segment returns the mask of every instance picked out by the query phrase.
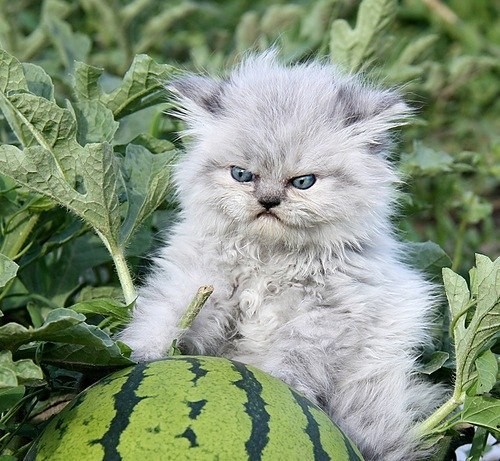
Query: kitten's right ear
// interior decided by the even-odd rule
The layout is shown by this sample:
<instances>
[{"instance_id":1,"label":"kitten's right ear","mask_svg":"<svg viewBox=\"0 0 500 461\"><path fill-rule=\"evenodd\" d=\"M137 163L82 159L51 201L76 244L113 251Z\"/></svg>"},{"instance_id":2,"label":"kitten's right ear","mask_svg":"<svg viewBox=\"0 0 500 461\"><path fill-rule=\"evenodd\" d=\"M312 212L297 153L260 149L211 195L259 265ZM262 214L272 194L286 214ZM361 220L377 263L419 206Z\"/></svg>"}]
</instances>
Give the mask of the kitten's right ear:
<instances>
[{"instance_id":1,"label":"kitten's right ear","mask_svg":"<svg viewBox=\"0 0 500 461\"><path fill-rule=\"evenodd\" d=\"M182 99L190 100L203 110L215 115L221 112L222 108L222 99L224 82L206 77L198 76L188 76L177 80L170 82L167 88Z\"/></svg>"}]
</instances>

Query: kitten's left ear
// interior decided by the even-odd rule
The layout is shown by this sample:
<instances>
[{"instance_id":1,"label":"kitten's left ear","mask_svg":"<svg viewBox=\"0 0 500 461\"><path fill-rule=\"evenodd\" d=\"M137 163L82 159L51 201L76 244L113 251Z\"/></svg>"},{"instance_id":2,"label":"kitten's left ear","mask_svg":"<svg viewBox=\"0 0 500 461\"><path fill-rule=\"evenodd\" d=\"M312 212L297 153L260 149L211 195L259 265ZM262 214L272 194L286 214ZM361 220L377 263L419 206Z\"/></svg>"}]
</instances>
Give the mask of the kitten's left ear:
<instances>
[{"instance_id":1,"label":"kitten's left ear","mask_svg":"<svg viewBox=\"0 0 500 461\"><path fill-rule=\"evenodd\" d=\"M363 87L354 89L350 88L346 91L339 91L339 98L342 103L342 108L345 126L349 128L355 136L359 136L368 144L370 151L377 154L387 152L391 144L391 129L406 124L413 111L404 101L398 92L391 90L381 90Z\"/></svg>"},{"instance_id":2,"label":"kitten's left ear","mask_svg":"<svg viewBox=\"0 0 500 461\"><path fill-rule=\"evenodd\" d=\"M212 114L218 114L222 109L223 81L215 80L207 77L197 76L188 76L171 82L166 88L182 98L191 101L200 108Z\"/></svg>"}]
</instances>

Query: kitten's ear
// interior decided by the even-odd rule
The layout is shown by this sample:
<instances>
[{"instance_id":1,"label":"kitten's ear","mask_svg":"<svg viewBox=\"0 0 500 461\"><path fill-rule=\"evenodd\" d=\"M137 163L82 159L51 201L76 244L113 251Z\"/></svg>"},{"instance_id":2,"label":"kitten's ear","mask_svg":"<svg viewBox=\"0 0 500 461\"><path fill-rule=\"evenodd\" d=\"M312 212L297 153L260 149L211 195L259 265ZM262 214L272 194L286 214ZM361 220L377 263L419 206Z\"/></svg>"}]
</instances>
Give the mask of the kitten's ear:
<instances>
[{"instance_id":1,"label":"kitten's ear","mask_svg":"<svg viewBox=\"0 0 500 461\"><path fill-rule=\"evenodd\" d=\"M406 124L413 111L404 101L400 94L392 90L378 90L354 84L338 89L338 97L341 114L345 127L349 128L354 134L364 139L372 152L377 154L387 152L391 145L391 129Z\"/></svg>"},{"instance_id":2,"label":"kitten's ear","mask_svg":"<svg viewBox=\"0 0 500 461\"><path fill-rule=\"evenodd\" d=\"M218 114L222 109L222 95L224 82L207 77L197 76L188 76L183 78L170 82L167 88L181 98L191 101L200 108L212 114Z\"/></svg>"}]
</instances>

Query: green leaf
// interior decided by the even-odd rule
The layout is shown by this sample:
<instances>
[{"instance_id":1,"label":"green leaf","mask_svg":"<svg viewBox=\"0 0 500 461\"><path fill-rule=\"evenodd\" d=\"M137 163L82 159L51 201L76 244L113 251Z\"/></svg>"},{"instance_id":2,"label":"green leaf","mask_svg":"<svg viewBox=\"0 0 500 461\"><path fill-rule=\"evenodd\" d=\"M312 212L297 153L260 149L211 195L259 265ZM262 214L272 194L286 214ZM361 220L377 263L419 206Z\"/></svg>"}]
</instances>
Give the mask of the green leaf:
<instances>
[{"instance_id":1,"label":"green leaf","mask_svg":"<svg viewBox=\"0 0 500 461\"><path fill-rule=\"evenodd\" d=\"M418 371L421 373L429 375L440 369L449 358L450 354L446 352L440 351L436 351L431 355L430 360L421 366Z\"/></svg>"},{"instance_id":2,"label":"green leaf","mask_svg":"<svg viewBox=\"0 0 500 461\"><path fill-rule=\"evenodd\" d=\"M99 81L100 78L103 73L103 69L99 68L80 62L76 62L74 75L73 86L76 98L81 101L84 100L100 100L103 94Z\"/></svg>"},{"instance_id":3,"label":"green leaf","mask_svg":"<svg viewBox=\"0 0 500 461\"><path fill-rule=\"evenodd\" d=\"M430 54L434 44L439 40L439 35L435 34L428 34L410 41L407 46L403 49L394 63L392 63L387 71L388 77L391 82L405 83L406 85L413 80L425 74L427 67L423 64L417 64L426 54Z\"/></svg>"},{"instance_id":4,"label":"green leaf","mask_svg":"<svg viewBox=\"0 0 500 461\"><path fill-rule=\"evenodd\" d=\"M0 92L5 93L22 90L28 91L28 85L26 81L22 64L14 57L9 54L0 48Z\"/></svg>"},{"instance_id":5,"label":"green leaf","mask_svg":"<svg viewBox=\"0 0 500 461\"><path fill-rule=\"evenodd\" d=\"M468 457L466 461L481 461L488 439L489 432L486 428L482 427L477 427L475 431Z\"/></svg>"},{"instance_id":6,"label":"green leaf","mask_svg":"<svg viewBox=\"0 0 500 461\"><path fill-rule=\"evenodd\" d=\"M113 112L105 106L101 99L104 94L99 83L103 70L77 61L75 67L75 71L73 81L74 92L77 99L72 105L78 125L78 142L83 145L87 143L107 141L111 143L120 124L114 120Z\"/></svg>"},{"instance_id":7,"label":"green leaf","mask_svg":"<svg viewBox=\"0 0 500 461\"><path fill-rule=\"evenodd\" d=\"M0 288L4 287L8 282L16 276L18 268L19 267L16 263L6 256L0 253Z\"/></svg>"},{"instance_id":8,"label":"green leaf","mask_svg":"<svg viewBox=\"0 0 500 461\"><path fill-rule=\"evenodd\" d=\"M110 298L101 298L77 303L69 308L81 314L97 314L106 316L106 318L118 321L123 324L127 323L130 319L130 308Z\"/></svg>"},{"instance_id":9,"label":"green leaf","mask_svg":"<svg viewBox=\"0 0 500 461\"><path fill-rule=\"evenodd\" d=\"M97 298L119 299L123 294L120 288L112 286L85 286L80 292L78 298L78 302L82 303L93 300Z\"/></svg>"},{"instance_id":10,"label":"green leaf","mask_svg":"<svg viewBox=\"0 0 500 461\"><path fill-rule=\"evenodd\" d=\"M110 145L102 142L102 144L89 144L79 150L79 154L72 159L79 174L75 179L79 190L75 190L66 179L64 174L51 152L39 146L27 148L22 151L14 146L8 145L0 146L0 172L12 177L28 188L38 193L44 194L84 219L106 238L110 246L116 245L116 239L120 223L120 218L116 191L119 174L118 166Z\"/></svg>"},{"instance_id":11,"label":"green leaf","mask_svg":"<svg viewBox=\"0 0 500 461\"><path fill-rule=\"evenodd\" d=\"M7 388L16 387L18 383L17 378L15 373L12 369L5 367L4 366L0 364L0 389L3 388Z\"/></svg>"},{"instance_id":12,"label":"green leaf","mask_svg":"<svg viewBox=\"0 0 500 461\"><path fill-rule=\"evenodd\" d=\"M443 273L443 280L448 301L453 321L457 322L466 312L467 308L469 307L470 293L465 279L448 268L443 268L442 275Z\"/></svg>"},{"instance_id":13,"label":"green leaf","mask_svg":"<svg viewBox=\"0 0 500 461\"><path fill-rule=\"evenodd\" d=\"M71 341L75 339L71 337L71 328L85 321L85 316L77 313L69 309L62 308L58 308L49 313L43 325L38 328L27 328L17 323L12 322L0 327L0 348L3 349L15 350L19 345L28 343L32 341Z\"/></svg>"},{"instance_id":14,"label":"green leaf","mask_svg":"<svg viewBox=\"0 0 500 461\"><path fill-rule=\"evenodd\" d=\"M174 143L164 139L159 139L147 133L143 133L132 140L131 144L143 146L153 154L161 154L175 149Z\"/></svg>"},{"instance_id":15,"label":"green leaf","mask_svg":"<svg viewBox=\"0 0 500 461\"><path fill-rule=\"evenodd\" d=\"M413 64L419 60L424 54L429 53L431 48L439 39L439 35L435 34L429 34L419 37L415 40L409 43L400 54L398 58L397 64L401 66L402 65L409 65Z\"/></svg>"},{"instance_id":16,"label":"green leaf","mask_svg":"<svg viewBox=\"0 0 500 461\"><path fill-rule=\"evenodd\" d=\"M464 390L471 384L474 377L475 363L480 354L488 348L499 334L500 328L500 257L493 263L488 257L481 255L476 255L476 268L471 273L471 289L474 299L471 299L465 280L448 269L443 269L443 277L452 315L452 326L455 344L457 369L456 374L456 387ZM475 304L475 309L467 325L465 312Z\"/></svg>"},{"instance_id":17,"label":"green leaf","mask_svg":"<svg viewBox=\"0 0 500 461\"><path fill-rule=\"evenodd\" d=\"M125 75L122 82L119 87L109 94L102 95L101 101L112 111L116 120L117 120L133 112L135 112L165 100L166 94L164 90L164 86L167 79L171 78L176 69L171 66L163 64L157 64L153 59L146 55L137 55L134 59L130 68Z\"/></svg>"},{"instance_id":18,"label":"green leaf","mask_svg":"<svg viewBox=\"0 0 500 461\"><path fill-rule=\"evenodd\" d=\"M73 370L81 370L83 371L94 368L100 368L112 366L127 366L135 363L123 355L122 350L119 345L112 340L108 335L97 327L92 325L81 324L74 327L66 333L71 333L72 340L68 340L57 344L51 343L45 344L41 357L43 363L55 365Z\"/></svg>"},{"instance_id":19,"label":"green leaf","mask_svg":"<svg viewBox=\"0 0 500 461\"><path fill-rule=\"evenodd\" d=\"M476 392L480 394L488 392L492 389L495 384L497 380L497 376L499 369L498 363L497 359L495 355L490 349L484 352L476 359L475 364L478 374L478 384Z\"/></svg>"},{"instance_id":20,"label":"green leaf","mask_svg":"<svg viewBox=\"0 0 500 461\"><path fill-rule=\"evenodd\" d=\"M411 242L407 243L408 255L408 260L412 266L432 275L436 275L441 274L443 268L451 266L451 259L443 249L437 244L428 240L427 242Z\"/></svg>"},{"instance_id":21,"label":"green leaf","mask_svg":"<svg viewBox=\"0 0 500 461\"><path fill-rule=\"evenodd\" d=\"M36 96L40 96L50 101L54 101L54 86L50 77L42 68L31 63L23 63L22 65L25 76L28 91Z\"/></svg>"},{"instance_id":22,"label":"green leaf","mask_svg":"<svg viewBox=\"0 0 500 461\"><path fill-rule=\"evenodd\" d=\"M476 224L492 215L493 209L493 204L489 202L485 199L478 196L471 191L466 191L463 196L461 201L464 205L463 219L470 224Z\"/></svg>"},{"instance_id":23,"label":"green leaf","mask_svg":"<svg viewBox=\"0 0 500 461\"><path fill-rule=\"evenodd\" d=\"M111 339L108 334L93 325L85 324L85 316L70 309L58 308L49 313L43 325L38 328L27 328L18 324L10 323L0 328L0 348L14 350L25 343L17 353L23 357L36 355L41 362L72 368L91 367L100 367L114 365L128 365L133 363L123 355L121 346ZM27 361L19 361L23 365L18 369L23 372L22 377L26 377L28 372L34 372L27 365ZM38 349L38 345L27 344L36 341L45 341L43 349Z\"/></svg>"},{"instance_id":24,"label":"green leaf","mask_svg":"<svg viewBox=\"0 0 500 461\"><path fill-rule=\"evenodd\" d=\"M121 230L120 241L124 243L128 241L134 232L151 213L164 201L171 187L171 172L174 156L172 152L166 152L162 154L152 154L143 146L128 144L123 165L123 176L126 185L128 206L128 211Z\"/></svg>"},{"instance_id":25,"label":"green leaf","mask_svg":"<svg viewBox=\"0 0 500 461\"><path fill-rule=\"evenodd\" d=\"M64 244L65 240L61 234L62 243L57 237L47 248L42 248L42 252L56 248L60 248L47 257L41 257L22 269L20 277L28 292L41 294L49 300L48 304L37 300L38 305L58 307L67 304L70 297L81 284L82 274L87 274L95 268L111 261L111 256L98 237L90 232ZM58 242L63 245L58 247ZM70 230L71 226L66 229Z\"/></svg>"},{"instance_id":26,"label":"green leaf","mask_svg":"<svg viewBox=\"0 0 500 461\"><path fill-rule=\"evenodd\" d=\"M0 388L15 387L37 381L43 380L43 373L39 366L35 364L32 360L19 360L14 362L12 359L12 353L9 351L0 351Z\"/></svg>"},{"instance_id":27,"label":"green leaf","mask_svg":"<svg viewBox=\"0 0 500 461\"><path fill-rule=\"evenodd\" d=\"M397 6L397 0L363 0L360 4L356 21L356 25L353 30L346 21L342 19L335 20L332 24L330 34L330 53L332 61L341 64L349 71L354 72L359 70L371 60L381 43L381 39L385 31L392 22L396 14Z\"/></svg>"},{"instance_id":28,"label":"green leaf","mask_svg":"<svg viewBox=\"0 0 500 461\"><path fill-rule=\"evenodd\" d=\"M41 97L26 93L10 94L11 95L0 94L0 106L16 135L25 148L40 148L53 158L50 161L59 176L73 187L76 174L75 169L76 165L75 158L81 148L76 141L76 123L70 111L59 108L56 104ZM15 147L10 145L2 145L0 149L12 152ZM3 170L0 166L0 171L7 175L13 177L8 173L9 168ZM36 179L36 170L28 172ZM9 158L4 154L4 162Z\"/></svg>"},{"instance_id":29,"label":"green leaf","mask_svg":"<svg viewBox=\"0 0 500 461\"><path fill-rule=\"evenodd\" d=\"M496 432L500 432L500 400L492 397L478 396L466 396L462 413L461 414L461 421L478 426L483 427Z\"/></svg>"},{"instance_id":30,"label":"green leaf","mask_svg":"<svg viewBox=\"0 0 500 461\"><path fill-rule=\"evenodd\" d=\"M72 107L74 111L78 127L78 141L82 146L88 143L107 142L111 143L116 132L120 124L114 120L113 113L104 104L97 100L82 100L73 103Z\"/></svg>"}]
</instances>

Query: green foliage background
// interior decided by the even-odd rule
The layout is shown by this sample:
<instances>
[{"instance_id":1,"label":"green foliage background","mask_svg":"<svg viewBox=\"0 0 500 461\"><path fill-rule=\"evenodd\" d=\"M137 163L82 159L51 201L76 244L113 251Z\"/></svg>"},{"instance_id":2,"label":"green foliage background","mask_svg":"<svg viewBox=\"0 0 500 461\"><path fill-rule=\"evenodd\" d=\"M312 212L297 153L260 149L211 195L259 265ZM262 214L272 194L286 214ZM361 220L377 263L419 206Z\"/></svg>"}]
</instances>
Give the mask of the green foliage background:
<instances>
[{"instance_id":1,"label":"green foliage background","mask_svg":"<svg viewBox=\"0 0 500 461\"><path fill-rule=\"evenodd\" d=\"M427 371L436 380L448 381L457 363L468 363L455 396L463 401L472 381L476 387L469 398L481 397L480 408L498 390L497 325L493 315L484 314L491 335L481 343L453 348L450 339L473 334L447 327L460 325L465 312L494 284L492 300L482 303L483 312L498 312L498 259L491 267L484 259L474 260L475 252L495 258L500 254L498 231L500 220L500 5L493 1L367 0L239 1L71 0L0 0L0 48L4 49L0 71L0 143L0 308L4 315L0 320L0 454L15 459L23 454L43 421L58 402L112 369L130 364L128 347L110 338L126 320L134 294L132 279L139 280L149 255L176 212L169 185L170 167L182 146L175 135L181 124L163 113L170 103L160 84L184 70L222 74L248 50L263 50L276 43L285 61L298 61L317 56L329 58L349 71L359 71L383 85L397 85L418 111L413 123L400 132L395 158L404 179L400 201L402 217L397 222L403 238L416 242L409 259L439 281L441 267L449 266L463 277L474 263L486 282L478 289L470 279L471 293L449 273L447 289L451 312L443 311L442 330L435 332L438 352L426 351ZM455 425L434 420L425 426L428 434L448 435ZM495 421L470 420L468 412L457 420L481 427L481 431L495 432ZM474 440L480 454L482 441L478 435ZM42 175L34 187L33 170Z\"/></svg>"}]
</instances>

